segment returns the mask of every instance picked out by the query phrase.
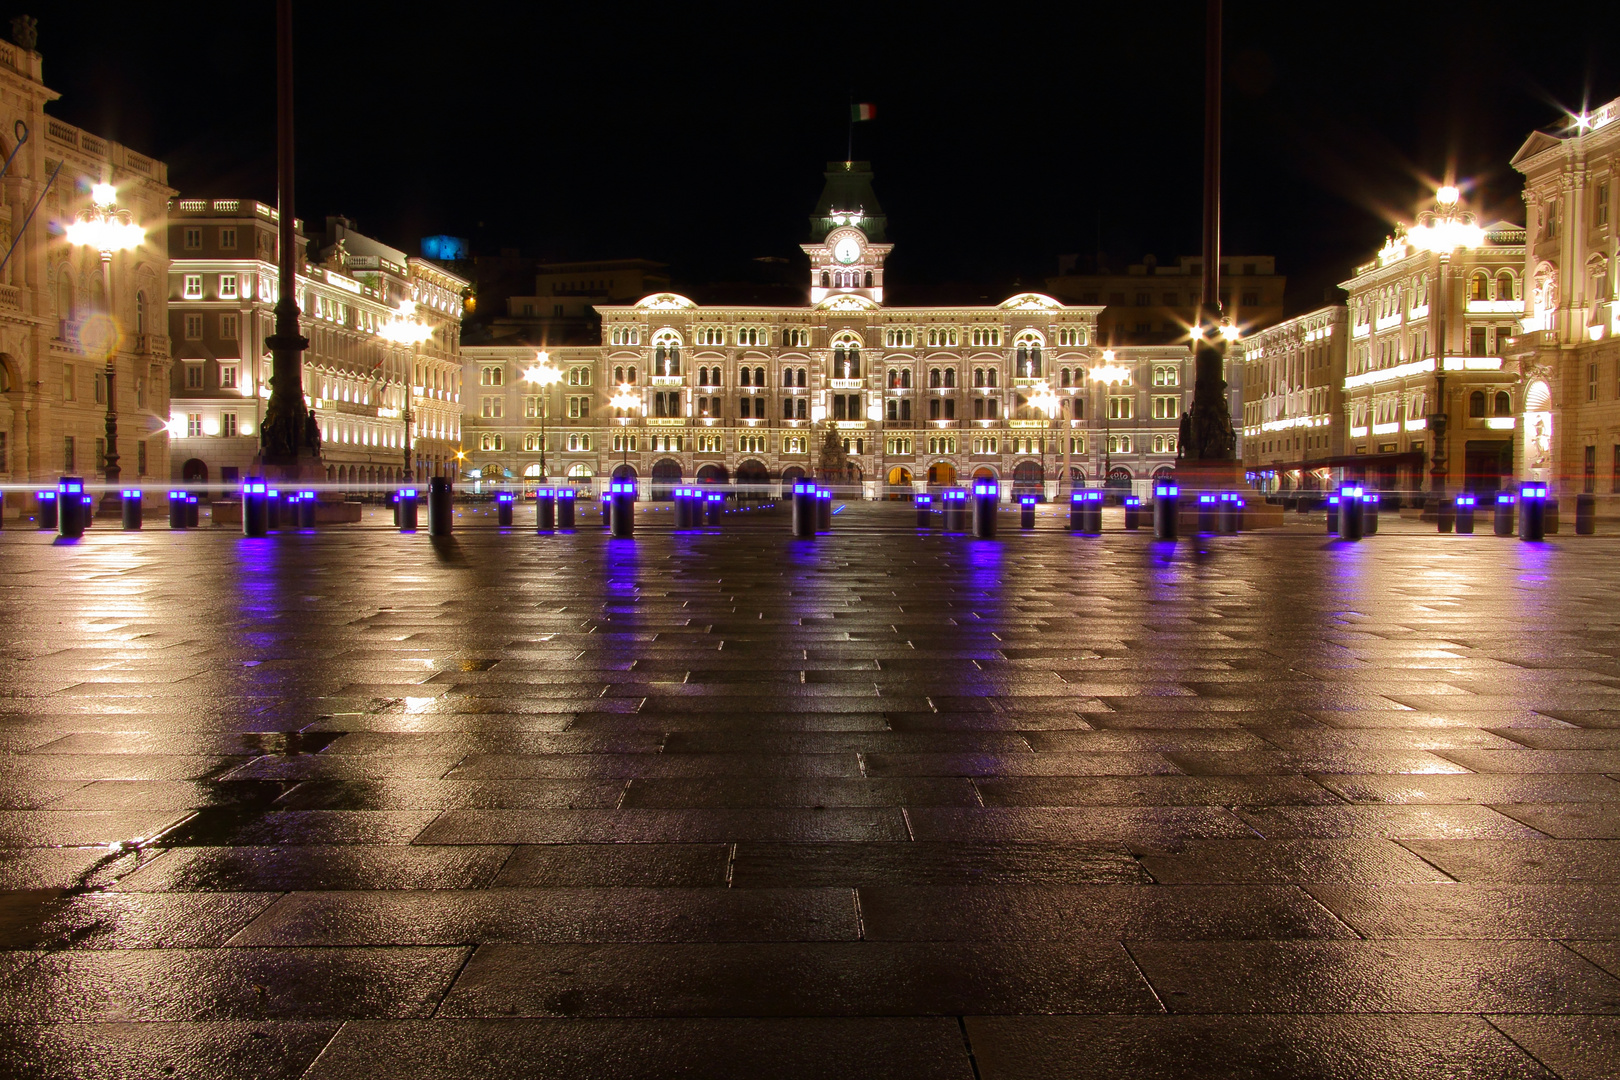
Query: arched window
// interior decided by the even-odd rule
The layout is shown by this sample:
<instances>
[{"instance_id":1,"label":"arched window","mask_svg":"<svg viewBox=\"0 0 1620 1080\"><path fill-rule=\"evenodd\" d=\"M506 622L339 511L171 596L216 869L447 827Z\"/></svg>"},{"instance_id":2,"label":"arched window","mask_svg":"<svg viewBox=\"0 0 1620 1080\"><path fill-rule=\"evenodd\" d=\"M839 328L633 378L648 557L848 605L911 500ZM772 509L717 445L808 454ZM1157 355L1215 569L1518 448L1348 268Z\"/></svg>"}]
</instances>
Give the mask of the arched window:
<instances>
[{"instance_id":1,"label":"arched window","mask_svg":"<svg viewBox=\"0 0 1620 1080\"><path fill-rule=\"evenodd\" d=\"M755 385L762 387L766 386L766 373L764 367L757 367L754 372L755 376Z\"/></svg>"},{"instance_id":2,"label":"arched window","mask_svg":"<svg viewBox=\"0 0 1620 1080\"><path fill-rule=\"evenodd\" d=\"M804 389L807 385L807 369L800 367L797 371L797 386Z\"/></svg>"},{"instance_id":3,"label":"arched window","mask_svg":"<svg viewBox=\"0 0 1620 1080\"><path fill-rule=\"evenodd\" d=\"M936 368L932 368L929 372L929 386L935 388L942 387L942 374L940 369Z\"/></svg>"},{"instance_id":4,"label":"arched window","mask_svg":"<svg viewBox=\"0 0 1620 1080\"><path fill-rule=\"evenodd\" d=\"M848 373L847 378L859 378L861 374L860 369L860 351L858 346L852 344L849 350Z\"/></svg>"},{"instance_id":5,"label":"arched window","mask_svg":"<svg viewBox=\"0 0 1620 1080\"><path fill-rule=\"evenodd\" d=\"M1065 368L1060 371L1060 387L1068 387L1072 386L1072 376L1071 369Z\"/></svg>"},{"instance_id":6,"label":"arched window","mask_svg":"<svg viewBox=\"0 0 1620 1080\"><path fill-rule=\"evenodd\" d=\"M1502 300L1512 300L1516 299L1515 279L1509 271L1503 271L1498 274L1496 283L1497 299Z\"/></svg>"},{"instance_id":7,"label":"arched window","mask_svg":"<svg viewBox=\"0 0 1620 1080\"><path fill-rule=\"evenodd\" d=\"M886 403L886 419L890 421L898 420L898 400L890 398Z\"/></svg>"},{"instance_id":8,"label":"arched window","mask_svg":"<svg viewBox=\"0 0 1620 1080\"><path fill-rule=\"evenodd\" d=\"M143 291L137 291L135 298L135 330L137 334L145 334L145 319L146 299Z\"/></svg>"},{"instance_id":9,"label":"arched window","mask_svg":"<svg viewBox=\"0 0 1620 1080\"><path fill-rule=\"evenodd\" d=\"M998 384L998 372L996 368L991 368L986 371L987 386L995 388Z\"/></svg>"},{"instance_id":10,"label":"arched window","mask_svg":"<svg viewBox=\"0 0 1620 1080\"><path fill-rule=\"evenodd\" d=\"M945 386L948 388L954 388L957 384L956 379L957 377L955 368L947 368L944 373L945 377Z\"/></svg>"},{"instance_id":11,"label":"arched window","mask_svg":"<svg viewBox=\"0 0 1620 1080\"><path fill-rule=\"evenodd\" d=\"M1512 410L1510 394L1505 391L1498 391L1495 396L1494 405L1494 414L1498 416L1506 416L1511 415Z\"/></svg>"},{"instance_id":12,"label":"arched window","mask_svg":"<svg viewBox=\"0 0 1620 1080\"><path fill-rule=\"evenodd\" d=\"M986 386L984 371L982 368L975 368L973 371L973 386L976 388Z\"/></svg>"},{"instance_id":13,"label":"arched window","mask_svg":"<svg viewBox=\"0 0 1620 1080\"><path fill-rule=\"evenodd\" d=\"M738 384L741 386L751 386L751 372L749 368L745 367L740 367Z\"/></svg>"},{"instance_id":14,"label":"arched window","mask_svg":"<svg viewBox=\"0 0 1620 1080\"><path fill-rule=\"evenodd\" d=\"M1470 280L1469 300L1489 300L1489 278L1482 272L1473 275Z\"/></svg>"},{"instance_id":15,"label":"arched window","mask_svg":"<svg viewBox=\"0 0 1620 1080\"><path fill-rule=\"evenodd\" d=\"M827 271L823 271L820 277L822 289L831 288L831 282L830 275Z\"/></svg>"},{"instance_id":16,"label":"arched window","mask_svg":"<svg viewBox=\"0 0 1620 1080\"><path fill-rule=\"evenodd\" d=\"M865 287L869 289L874 287L874 274L870 271L865 272Z\"/></svg>"},{"instance_id":17,"label":"arched window","mask_svg":"<svg viewBox=\"0 0 1620 1080\"><path fill-rule=\"evenodd\" d=\"M674 330L666 328L654 334L652 340L654 348L654 377L678 376L680 372L680 337Z\"/></svg>"},{"instance_id":18,"label":"arched window","mask_svg":"<svg viewBox=\"0 0 1620 1080\"><path fill-rule=\"evenodd\" d=\"M614 380L615 384L621 384L625 381L624 372L625 369L621 366L616 366L614 370Z\"/></svg>"},{"instance_id":19,"label":"arched window","mask_svg":"<svg viewBox=\"0 0 1620 1080\"><path fill-rule=\"evenodd\" d=\"M910 369L906 369L901 372L901 388L912 388L912 373Z\"/></svg>"},{"instance_id":20,"label":"arched window","mask_svg":"<svg viewBox=\"0 0 1620 1080\"><path fill-rule=\"evenodd\" d=\"M897 369L890 368L887 373L887 386L890 388L899 388L899 373Z\"/></svg>"},{"instance_id":21,"label":"arched window","mask_svg":"<svg viewBox=\"0 0 1620 1080\"><path fill-rule=\"evenodd\" d=\"M1485 394L1481 391L1476 390L1471 393L1469 400L1469 417L1474 418L1485 417Z\"/></svg>"}]
</instances>

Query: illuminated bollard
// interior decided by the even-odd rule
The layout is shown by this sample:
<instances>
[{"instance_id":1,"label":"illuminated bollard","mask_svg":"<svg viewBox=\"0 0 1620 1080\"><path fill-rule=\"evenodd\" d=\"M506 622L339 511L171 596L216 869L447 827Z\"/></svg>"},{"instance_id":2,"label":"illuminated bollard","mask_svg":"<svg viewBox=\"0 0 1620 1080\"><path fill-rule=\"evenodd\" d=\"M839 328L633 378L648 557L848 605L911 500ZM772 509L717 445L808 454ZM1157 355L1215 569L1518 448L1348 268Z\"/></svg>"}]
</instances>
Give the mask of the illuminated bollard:
<instances>
[{"instance_id":1,"label":"illuminated bollard","mask_svg":"<svg viewBox=\"0 0 1620 1080\"><path fill-rule=\"evenodd\" d=\"M603 528L609 528L611 521L611 494L609 489L604 489L600 495L599 504L600 523Z\"/></svg>"},{"instance_id":2,"label":"illuminated bollard","mask_svg":"<svg viewBox=\"0 0 1620 1080\"><path fill-rule=\"evenodd\" d=\"M1341 497L1339 492L1336 490L1329 493L1324 501L1326 509L1326 534L1330 536L1336 536L1339 530Z\"/></svg>"},{"instance_id":3,"label":"illuminated bollard","mask_svg":"<svg viewBox=\"0 0 1620 1080\"><path fill-rule=\"evenodd\" d=\"M812 483L802 482L794 482L792 494L792 514L791 527L793 536L802 538L814 536L816 529L816 489Z\"/></svg>"},{"instance_id":4,"label":"illuminated bollard","mask_svg":"<svg viewBox=\"0 0 1620 1080\"><path fill-rule=\"evenodd\" d=\"M1224 492L1219 494L1216 506L1216 524L1218 532L1225 534L1235 533L1237 529L1238 498L1236 494Z\"/></svg>"},{"instance_id":5,"label":"illuminated bollard","mask_svg":"<svg viewBox=\"0 0 1620 1080\"><path fill-rule=\"evenodd\" d=\"M1512 492L1498 491L1495 497L1494 535L1501 537L1513 536L1515 519L1514 514L1516 499Z\"/></svg>"},{"instance_id":6,"label":"illuminated bollard","mask_svg":"<svg viewBox=\"0 0 1620 1080\"><path fill-rule=\"evenodd\" d=\"M1364 487L1356 484L1347 484L1340 488L1339 523L1339 535L1341 539L1349 541L1359 541L1364 536Z\"/></svg>"},{"instance_id":7,"label":"illuminated bollard","mask_svg":"<svg viewBox=\"0 0 1620 1080\"><path fill-rule=\"evenodd\" d=\"M1037 500L1034 495L1020 495L1019 501L1020 505L1020 529L1030 530L1035 527L1035 513Z\"/></svg>"},{"instance_id":8,"label":"illuminated bollard","mask_svg":"<svg viewBox=\"0 0 1620 1080\"><path fill-rule=\"evenodd\" d=\"M266 536L268 532L268 516L266 502L267 485L262 477L247 477L242 484L242 530L244 536L256 538Z\"/></svg>"},{"instance_id":9,"label":"illuminated bollard","mask_svg":"<svg viewBox=\"0 0 1620 1080\"><path fill-rule=\"evenodd\" d=\"M1085 519L1085 498L1084 489L1077 488L1071 491L1070 520L1069 525L1071 532L1079 532L1083 530Z\"/></svg>"},{"instance_id":10,"label":"illuminated bollard","mask_svg":"<svg viewBox=\"0 0 1620 1080\"><path fill-rule=\"evenodd\" d=\"M1105 489L1086 489L1083 493L1083 506L1082 533L1088 535L1100 535L1102 528L1102 511L1106 495Z\"/></svg>"},{"instance_id":11,"label":"illuminated bollard","mask_svg":"<svg viewBox=\"0 0 1620 1080\"><path fill-rule=\"evenodd\" d=\"M556 527L560 530L574 530L576 523L576 502L577 494L573 487L565 487L557 490L556 497Z\"/></svg>"},{"instance_id":12,"label":"illuminated bollard","mask_svg":"<svg viewBox=\"0 0 1620 1080\"><path fill-rule=\"evenodd\" d=\"M1519 500L1519 536L1521 540L1534 542L1543 540L1545 535L1545 514L1547 498L1547 484L1538 482L1525 482L1520 485Z\"/></svg>"},{"instance_id":13,"label":"illuminated bollard","mask_svg":"<svg viewBox=\"0 0 1620 1080\"><path fill-rule=\"evenodd\" d=\"M1442 534L1451 533L1455 526L1458 513L1458 499L1449 500L1442 499L1438 502L1436 515L1437 531Z\"/></svg>"},{"instance_id":14,"label":"illuminated bollard","mask_svg":"<svg viewBox=\"0 0 1620 1080\"><path fill-rule=\"evenodd\" d=\"M137 488L121 490L121 524L123 529L127 531L139 531L142 527L142 491Z\"/></svg>"},{"instance_id":15,"label":"illuminated bollard","mask_svg":"<svg viewBox=\"0 0 1620 1080\"><path fill-rule=\"evenodd\" d=\"M90 494L84 494L81 499L83 506L83 526L87 529L93 526L95 515L95 500Z\"/></svg>"},{"instance_id":16,"label":"illuminated bollard","mask_svg":"<svg viewBox=\"0 0 1620 1080\"><path fill-rule=\"evenodd\" d=\"M1455 499L1455 531L1459 534L1473 534L1475 530L1475 515L1477 500L1473 494L1459 494Z\"/></svg>"},{"instance_id":17,"label":"illuminated bollard","mask_svg":"<svg viewBox=\"0 0 1620 1080\"><path fill-rule=\"evenodd\" d=\"M699 517L701 493L691 488L676 488L674 492L675 506L675 527L680 530L689 530L701 524Z\"/></svg>"},{"instance_id":18,"label":"illuminated bollard","mask_svg":"<svg viewBox=\"0 0 1620 1080\"><path fill-rule=\"evenodd\" d=\"M449 536L453 533L453 493L449 479L445 477L430 477L428 489L428 532L430 537Z\"/></svg>"},{"instance_id":19,"label":"illuminated bollard","mask_svg":"<svg viewBox=\"0 0 1620 1080\"><path fill-rule=\"evenodd\" d=\"M57 487L58 518L57 529L59 535L68 538L78 538L83 536L86 517L82 478L76 477L64 476L59 479Z\"/></svg>"},{"instance_id":20,"label":"illuminated bollard","mask_svg":"<svg viewBox=\"0 0 1620 1080\"><path fill-rule=\"evenodd\" d=\"M721 492L707 492L706 497L706 506L707 524L711 526L720 526L721 518L724 507L725 495Z\"/></svg>"},{"instance_id":21,"label":"illuminated bollard","mask_svg":"<svg viewBox=\"0 0 1620 1080\"><path fill-rule=\"evenodd\" d=\"M272 530L278 530L282 522L282 509L284 500L279 489L270 488L266 493L267 526Z\"/></svg>"},{"instance_id":22,"label":"illuminated bollard","mask_svg":"<svg viewBox=\"0 0 1620 1080\"><path fill-rule=\"evenodd\" d=\"M535 494L536 516L536 532L555 531L555 490L546 486L536 490Z\"/></svg>"},{"instance_id":23,"label":"illuminated bollard","mask_svg":"<svg viewBox=\"0 0 1620 1080\"><path fill-rule=\"evenodd\" d=\"M512 527L514 518L514 505L515 497L514 493L506 491L499 491L494 494L494 501L496 506L498 527Z\"/></svg>"},{"instance_id":24,"label":"illuminated bollard","mask_svg":"<svg viewBox=\"0 0 1620 1080\"><path fill-rule=\"evenodd\" d=\"M1197 522L1196 528L1199 533L1210 533L1214 531L1216 510L1218 499L1214 493L1200 493L1198 497Z\"/></svg>"},{"instance_id":25,"label":"illuminated bollard","mask_svg":"<svg viewBox=\"0 0 1620 1080\"><path fill-rule=\"evenodd\" d=\"M953 488L943 492L943 529L948 532L963 532L966 524L968 494L966 490Z\"/></svg>"},{"instance_id":26,"label":"illuminated bollard","mask_svg":"<svg viewBox=\"0 0 1620 1080\"><path fill-rule=\"evenodd\" d=\"M56 489L36 491L36 499L38 510L38 529L43 530L55 531L58 527L58 501Z\"/></svg>"},{"instance_id":27,"label":"illuminated bollard","mask_svg":"<svg viewBox=\"0 0 1620 1080\"><path fill-rule=\"evenodd\" d=\"M200 527L200 512L199 499L197 495L188 493L186 497L186 522L188 527L194 529Z\"/></svg>"},{"instance_id":28,"label":"illuminated bollard","mask_svg":"<svg viewBox=\"0 0 1620 1080\"><path fill-rule=\"evenodd\" d=\"M1363 495L1363 535L1368 536L1376 534L1378 530L1381 495L1376 492L1368 492Z\"/></svg>"},{"instance_id":29,"label":"illuminated bollard","mask_svg":"<svg viewBox=\"0 0 1620 1080\"><path fill-rule=\"evenodd\" d=\"M1140 515L1142 502L1139 497L1133 495L1124 497L1124 528L1128 530L1138 530L1140 526Z\"/></svg>"},{"instance_id":30,"label":"illuminated bollard","mask_svg":"<svg viewBox=\"0 0 1620 1080\"><path fill-rule=\"evenodd\" d=\"M932 496L926 493L915 495L914 501L917 518L917 527L921 529L927 529L932 527Z\"/></svg>"},{"instance_id":31,"label":"illuminated bollard","mask_svg":"<svg viewBox=\"0 0 1620 1080\"><path fill-rule=\"evenodd\" d=\"M636 483L632 480L612 481L609 486L610 496L611 536L618 538L627 538L633 535L635 526L634 513L636 494Z\"/></svg>"},{"instance_id":32,"label":"illuminated bollard","mask_svg":"<svg viewBox=\"0 0 1620 1080\"><path fill-rule=\"evenodd\" d=\"M399 532L415 532L419 525L419 513L418 490L412 486L397 490L396 516Z\"/></svg>"},{"instance_id":33,"label":"illuminated bollard","mask_svg":"<svg viewBox=\"0 0 1620 1080\"><path fill-rule=\"evenodd\" d=\"M1575 531L1577 535L1593 535L1595 531L1595 495L1585 493L1576 495L1575 516Z\"/></svg>"},{"instance_id":34,"label":"illuminated bollard","mask_svg":"<svg viewBox=\"0 0 1620 1080\"><path fill-rule=\"evenodd\" d=\"M173 530L182 530L188 527L187 494L184 490L170 490L168 494L169 506L169 527Z\"/></svg>"},{"instance_id":35,"label":"illuminated bollard","mask_svg":"<svg viewBox=\"0 0 1620 1080\"><path fill-rule=\"evenodd\" d=\"M816 511L816 531L821 533L830 532L832 520L833 498L833 492L828 488L818 488L815 495Z\"/></svg>"},{"instance_id":36,"label":"illuminated bollard","mask_svg":"<svg viewBox=\"0 0 1620 1080\"><path fill-rule=\"evenodd\" d=\"M998 492L998 484L994 481L976 481L973 485L972 520L972 532L976 538L994 538L996 531L996 511Z\"/></svg>"},{"instance_id":37,"label":"illuminated bollard","mask_svg":"<svg viewBox=\"0 0 1620 1080\"><path fill-rule=\"evenodd\" d=\"M316 517L317 503L316 492L310 489L300 490L298 497L298 519L297 524L299 529L310 530L316 528ZM196 524L195 517L192 525Z\"/></svg>"},{"instance_id":38,"label":"illuminated bollard","mask_svg":"<svg viewBox=\"0 0 1620 1080\"><path fill-rule=\"evenodd\" d=\"M1153 522L1155 538L1162 540L1172 540L1177 539L1179 507L1179 485L1172 483L1164 482L1155 484L1154 493Z\"/></svg>"}]
</instances>

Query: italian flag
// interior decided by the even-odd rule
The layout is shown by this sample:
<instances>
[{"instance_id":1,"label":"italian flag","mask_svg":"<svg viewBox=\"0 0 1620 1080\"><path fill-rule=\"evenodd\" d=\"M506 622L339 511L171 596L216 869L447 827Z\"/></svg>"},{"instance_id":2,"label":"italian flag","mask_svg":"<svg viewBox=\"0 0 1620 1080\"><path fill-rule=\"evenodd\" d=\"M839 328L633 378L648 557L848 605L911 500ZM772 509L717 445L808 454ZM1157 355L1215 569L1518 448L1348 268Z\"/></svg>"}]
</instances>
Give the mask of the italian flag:
<instances>
[{"instance_id":1,"label":"italian flag","mask_svg":"<svg viewBox=\"0 0 1620 1080\"><path fill-rule=\"evenodd\" d=\"M870 103L851 104L851 122L867 121L875 118L875 105Z\"/></svg>"}]
</instances>

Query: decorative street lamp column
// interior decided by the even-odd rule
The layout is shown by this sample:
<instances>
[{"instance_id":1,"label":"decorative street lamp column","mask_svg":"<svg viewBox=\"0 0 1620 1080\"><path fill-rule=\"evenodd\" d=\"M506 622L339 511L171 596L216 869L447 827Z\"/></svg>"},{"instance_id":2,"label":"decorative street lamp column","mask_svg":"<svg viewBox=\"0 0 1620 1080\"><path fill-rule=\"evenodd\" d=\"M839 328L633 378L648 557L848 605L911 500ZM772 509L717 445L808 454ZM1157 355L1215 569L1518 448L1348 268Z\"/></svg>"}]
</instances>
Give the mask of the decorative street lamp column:
<instances>
[{"instance_id":1,"label":"decorative street lamp column","mask_svg":"<svg viewBox=\"0 0 1620 1080\"><path fill-rule=\"evenodd\" d=\"M532 386L540 388L540 408L541 432L540 457L541 487L547 483L549 476L546 460L547 438L546 421L549 410L549 387L557 384L562 379L562 373L550 364L549 354L543 350L537 353L536 364L525 370L524 380Z\"/></svg>"},{"instance_id":2,"label":"decorative street lamp column","mask_svg":"<svg viewBox=\"0 0 1620 1080\"><path fill-rule=\"evenodd\" d=\"M416 303L409 300L401 300L395 314L378 329L378 337L408 349L407 367L402 388L403 399L402 412L404 428L403 471L402 480L408 484L414 478L412 432L414 420L413 404L415 393L416 368L418 359L418 346L432 336L433 329L415 318Z\"/></svg>"},{"instance_id":3,"label":"decorative street lamp column","mask_svg":"<svg viewBox=\"0 0 1620 1080\"><path fill-rule=\"evenodd\" d=\"M1106 495L1111 478L1111 390L1116 385L1128 383L1132 370L1127 366L1114 364L1115 352L1111 349L1105 349L1103 353L1104 365L1092 369L1091 378L1102 385L1104 390L1103 411L1105 422L1105 436L1103 442L1104 457L1102 486Z\"/></svg>"},{"instance_id":4,"label":"decorative street lamp column","mask_svg":"<svg viewBox=\"0 0 1620 1080\"><path fill-rule=\"evenodd\" d=\"M625 383L620 385L617 392L610 400L610 405L621 412L621 443L623 454L623 463L627 468L630 439L633 437L628 434L628 427L632 412L640 406L640 398L632 385Z\"/></svg>"},{"instance_id":5,"label":"decorative street lamp column","mask_svg":"<svg viewBox=\"0 0 1620 1080\"><path fill-rule=\"evenodd\" d=\"M1435 316L1437 346L1435 350L1435 400L1428 414L1428 426L1433 449L1430 460L1430 494L1437 508L1446 490L1449 467L1447 443L1448 413L1445 394L1446 358L1449 353L1447 323L1452 254L1479 247L1484 242L1484 232L1471 212L1461 209L1459 188L1449 184L1439 188L1436 194L1436 209L1421 213L1417 222L1405 235L1413 245L1432 254L1435 261L1435 286L1431 309Z\"/></svg>"},{"instance_id":6,"label":"decorative street lamp column","mask_svg":"<svg viewBox=\"0 0 1620 1080\"><path fill-rule=\"evenodd\" d=\"M91 337L100 340L86 344L103 344L105 349L104 384L106 399L104 473L106 488L100 509L110 513L119 504L120 458L117 447L116 360L120 341L112 289L111 264L114 252L132 250L144 240L144 229L132 222L130 210L117 208L117 190L112 184L99 183L92 186L92 206L80 212L65 230L69 243L98 251L106 310L95 314ZM81 330L81 342L87 336Z\"/></svg>"},{"instance_id":7,"label":"decorative street lamp column","mask_svg":"<svg viewBox=\"0 0 1620 1080\"><path fill-rule=\"evenodd\" d=\"M309 343L299 332L299 312L296 300L297 249L294 227L294 121L291 0L277 0L278 295L274 310L274 333L265 340L272 353L271 393L260 430L262 461L281 470L285 479L298 480L320 469L320 434L308 409L303 388L301 355Z\"/></svg>"}]
</instances>

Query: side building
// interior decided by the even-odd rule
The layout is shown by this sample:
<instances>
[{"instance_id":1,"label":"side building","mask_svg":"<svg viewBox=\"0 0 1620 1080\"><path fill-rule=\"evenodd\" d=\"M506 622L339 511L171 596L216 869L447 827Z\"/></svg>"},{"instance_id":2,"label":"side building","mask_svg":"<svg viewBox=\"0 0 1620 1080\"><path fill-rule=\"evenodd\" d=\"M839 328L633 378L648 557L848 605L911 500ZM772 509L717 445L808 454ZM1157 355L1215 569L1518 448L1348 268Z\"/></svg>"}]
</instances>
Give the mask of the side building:
<instances>
[{"instance_id":1,"label":"side building","mask_svg":"<svg viewBox=\"0 0 1620 1080\"><path fill-rule=\"evenodd\" d=\"M1515 453L1516 416L1522 405L1518 365L1503 358L1515 350L1524 300L1525 232L1517 226L1501 222L1479 229L1472 247L1460 247L1443 256L1421 247L1413 230L1399 227L1373 260L1356 267L1352 278L1340 285L1348 292L1349 342L1341 406L1344 415L1346 473L1383 492L1428 496L1438 483L1443 491L1493 492L1514 477L1520 459ZM1437 203L1436 212L1455 223L1467 220L1459 205Z\"/></svg>"},{"instance_id":2,"label":"side building","mask_svg":"<svg viewBox=\"0 0 1620 1080\"><path fill-rule=\"evenodd\" d=\"M1528 231L1520 272L1525 283L1523 335L1512 355L1522 373L1526 392L1519 443L1526 478L1546 481L1561 495L1620 493L1620 306L1615 302L1620 253L1616 200L1620 198L1620 102L1619 98L1594 111L1573 117L1554 131L1534 132L1511 161L1524 176Z\"/></svg>"},{"instance_id":3,"label":"side building","mask_svg":"<svg viewBox=\"0 0 1620 1080\"><path fill-rule=\"evenodd\" d=\"M414 258L360 234L344 219L330 219L323 243L311 244L301 222L296 222L300 330L310 343L303 355L305 394L322 434L321 456L332 482L354 488L397 481L403 473L408 435L415 476L454 472L461 438L459 327L463 281L426 259ZM269 395L271 366L267 338L272 334L278 286L278 211L267 204L238 199L180 199L171 207L169 309L176 356L169 427L173 477L224 493L252 470L259 453L259 426ZM399 343L390 332L402 322L419 325L426 339L415 345Z\"/></svg>"},{"instance_id":4,"label":"side building","mask_svg":"<svg viewBox=\"0 0 1620 1080\"><path fill-rule=\"evenodd\" d=\"M34 511L28 487L51 485L60 474L82 475L91 486L106 484L115 465L117 483L162 482L168 478L168 392L170 363L164 280L167 262L165 216L170 191L165 164L46 115L44 107L59 96L43 83L42 58L29 41L0 44L0 158L10 158L0 202L0 368L0 483L20 485L3 496L3 511L12 515ZM80 220L124 216L141 232L136 245L104 254L75 227ZM116 461L109 454L108 434L115 434ZM29 134L20 147L11 140L19 130ZM120 245L134 240L132 231L117 239Z\"/></svg>"},{"instance_id":5,"label":"side building","mask_svg":"<svg viewBox=\"0 0 1620 1080\"><path fill-rule=\"evenodd\" d=\"M1076 255L1060 258L1060 273L1046 280L1048 291L1065 302L1105 306L1098 323L1099 339L1106 344L1137 343L1179 343L1187 341L1201 298L1202 256L1181 256L1172 264L1162 265L1151 255L1120 270L1107 265L1101 256L1084 266ZM1220 259L1221 308L1247 336L1280 320L1283 314L1287 278L1275 272L1275 257L1232 255Z\"/></svg>"},{"instance_id":6,"label":"side building","mask_svg":"<svg viewBox=\"0 0 1620 1080\"><path fill-rule=\"evenodd\" d=\"M1270 494L1325 490L1334 481L1333 469L1344 466L1344 426L1341 399L1349 335L1346 307L1329 305L1271 326L1239 343L1231 363L1241 374L1241 450L1246 473L1257 489Z\"/></svg>"},{"instance_id":7,"label":"side building","mask_svg":"<svg viewBox=\"0 0 1620 1080\"><path fill-rule=\"evenodd\" d=\"M884 303L884 261L892 249L867 163L833 162L811 226L806 304L797 306L701 305L677 293L655 293L629 305L596 305L602 322L600 346L550 349L546 361L560 380L548 390L527 376L541 361L534 346L471 347L465 350L467 478L477 482L634 477L655 497L682 480L769 486L816 473L829 430L847 457L843 479L870 499L987 477L1014 491L1057 497L1063 480L1145 491L1152 478L1175 467L1180 416L1190 401L1190 352L1184 343L1105 350L1097 341L1098 306L1070 306L1038 293L1020 293L997 305L892 307ZM621 392L631 407L612 404Z\"/></svg>"}]
</instances>

